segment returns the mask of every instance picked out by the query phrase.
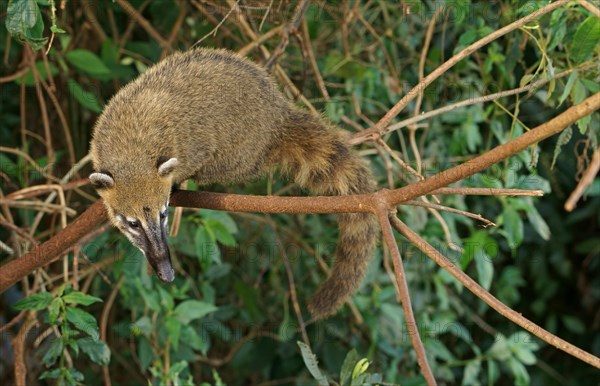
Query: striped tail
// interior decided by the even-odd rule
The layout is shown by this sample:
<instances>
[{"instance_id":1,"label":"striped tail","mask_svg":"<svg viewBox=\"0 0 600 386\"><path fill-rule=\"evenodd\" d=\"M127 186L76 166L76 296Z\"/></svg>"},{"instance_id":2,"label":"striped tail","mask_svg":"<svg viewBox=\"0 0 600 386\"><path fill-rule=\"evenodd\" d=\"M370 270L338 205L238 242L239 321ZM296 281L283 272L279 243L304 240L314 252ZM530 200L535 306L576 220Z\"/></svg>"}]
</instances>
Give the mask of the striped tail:
<instances>
[{"instance_id":1,"label":"striped tail","mask_svg":"<svg viewBox=\"0 0 600 386\"><path fill-rule=\"evenodd\" d=\"M370 171L359 156L344 143L342 135L333 127L329 126L321 119L306 112L294 109L285 126L282 150L278 157L283 166L283 171L302 187L317 195L346 195L368 193L375 191L376 185ZM374 215L367 213L338 214L339 238L331 275L321 286L310 302L308 308L314 318L319 319L332 315L349 299L364 279L369 262L373 255L378 235L378 223Z\"/></svg>"}]
</instances>

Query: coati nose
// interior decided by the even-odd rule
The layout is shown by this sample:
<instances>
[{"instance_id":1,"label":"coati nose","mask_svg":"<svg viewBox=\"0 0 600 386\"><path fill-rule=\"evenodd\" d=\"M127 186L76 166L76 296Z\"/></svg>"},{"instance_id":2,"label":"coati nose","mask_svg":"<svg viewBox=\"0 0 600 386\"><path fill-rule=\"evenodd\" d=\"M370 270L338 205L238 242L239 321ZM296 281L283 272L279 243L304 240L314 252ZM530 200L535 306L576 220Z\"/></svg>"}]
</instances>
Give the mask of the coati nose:
<instances>
[{"instance_id":1,"label":"coati nose","mask_svg":"<svg viewBox=\"0 0 600 386\"><path fill-rule=\"evenodd\" d=\"M161 269L156 272L159 279L164 282L171 282L174 280L175 276L174 271L172 267L166 267L163 269Z\"/></svg>"}]
</instances>

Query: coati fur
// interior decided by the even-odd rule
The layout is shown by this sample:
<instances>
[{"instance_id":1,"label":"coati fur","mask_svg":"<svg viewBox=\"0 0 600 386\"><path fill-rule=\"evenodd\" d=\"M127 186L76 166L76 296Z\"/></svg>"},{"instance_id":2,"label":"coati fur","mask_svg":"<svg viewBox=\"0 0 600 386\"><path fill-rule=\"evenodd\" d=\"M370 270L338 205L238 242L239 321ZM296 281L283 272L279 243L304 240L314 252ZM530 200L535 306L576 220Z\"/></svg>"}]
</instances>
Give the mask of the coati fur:
<instances>
[{"instance_id":1,"label":"coati fur","mask_svg":"<svg viewBox=\"0 0 600 386\"><path fill-rule=\"evenodd\" d=\"M167 207L172 185L191 178L199 184L229 184L258 178L275 165L300 186L317 195L347 195L374 192L375 183L370 171L363 161L345 142L341 131L318 116L297 107L285 98L265 69L250 61L225 50L196 49L174 54L150 68L136 79L121 89L109 102L96 123L91 144L94 171L89 179L104 200L110 220L143 252L160 279L168 282L174 279L167 242ZM338 214L340 233L332 273L309 303L309 310L316 319L331 315L347 301L363 280L368 263L374 252L378 228L376 218L370 214Z\"/></svg>"}]
</instances>

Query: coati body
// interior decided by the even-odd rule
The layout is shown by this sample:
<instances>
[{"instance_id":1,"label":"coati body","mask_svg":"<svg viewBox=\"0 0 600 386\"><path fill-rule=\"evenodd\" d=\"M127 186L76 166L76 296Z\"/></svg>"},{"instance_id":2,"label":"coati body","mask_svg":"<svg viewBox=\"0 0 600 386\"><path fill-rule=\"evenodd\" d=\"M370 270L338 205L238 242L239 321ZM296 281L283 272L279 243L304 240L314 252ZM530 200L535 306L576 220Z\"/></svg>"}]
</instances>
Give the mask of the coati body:
<instances>
[{"instance_id":1,"label":"coati body","mask_svg":"<svg viewBox=\"0 0 600 386\"><path fill-rule=\"evenodd\" d=\"M227 184L255 179L275 165L302 187L318 195L346 195L372 192L375 186L371 173L360 158L346 145L339 130L327 123L323 119L295 106L283 96L267 72L260 66L225 50L197 49L167 57L120 90L110 101L97 121L91 143L91 151L95 173L90 174L90 180L104 200L111 220L145 255L161 280L172 281L174 276L167 244L167 207L172 185L191 178L201 185L216 183ZM340 234L332 273L310 302L309 309L315 318L330 316L349 298L361 282L374 249L377 236L377 222L371 214L340 214L338 218Z\"/></svg>"}]
</instances>

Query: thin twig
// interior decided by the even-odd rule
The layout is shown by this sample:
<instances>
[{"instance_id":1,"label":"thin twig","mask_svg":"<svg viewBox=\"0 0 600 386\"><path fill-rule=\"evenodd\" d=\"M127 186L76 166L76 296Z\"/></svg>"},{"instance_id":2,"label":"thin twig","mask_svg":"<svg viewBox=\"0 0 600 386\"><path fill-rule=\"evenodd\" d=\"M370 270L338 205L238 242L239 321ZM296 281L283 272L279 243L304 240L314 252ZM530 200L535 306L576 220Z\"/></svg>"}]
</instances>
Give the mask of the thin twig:
<instances>
[{"instance_id":1,"label":"thin twig","mask_svg":"<svg viewBox=\"0 0 600 386\"><path fill-rule=\"evenodd\" d=\"M162 37L154 28L149 21L145 18L130 4L125 0L115 0L125 11L128 14L149 34L152 38L158 42L161 47L166 48L170 47L169 42Z\"/></svg>"},{"instance_id":2,"label":"thin twig","mask_svg":"<svg viewBox=\"0 0 600 386\"><path fill-rule=\"evenodd\" d=\"M576 206L577 202L582 196L586 190L593 182L600 169L600 148L593 153L592 160L586 171L583 175L576 187L570 195L565 204L564 207L566 211L571 212Z\"/></svg>"},{"instance_id":3,"label":"thin twig","mask_svg":"<svg viewBox=\"0 0 600 386\"><path fill-rule=\"evenodd\" d=\"M449 207L432 203L427 202L410 200L411 201L404 202L403 205L417 206L421 207L430 208L453 213L458 214L484 222L486 227L489 226L496 226L496 224L491 221L486 219L479 214L475 214L470 212L464 211Z\"/></svg>"}]
</instances>

